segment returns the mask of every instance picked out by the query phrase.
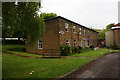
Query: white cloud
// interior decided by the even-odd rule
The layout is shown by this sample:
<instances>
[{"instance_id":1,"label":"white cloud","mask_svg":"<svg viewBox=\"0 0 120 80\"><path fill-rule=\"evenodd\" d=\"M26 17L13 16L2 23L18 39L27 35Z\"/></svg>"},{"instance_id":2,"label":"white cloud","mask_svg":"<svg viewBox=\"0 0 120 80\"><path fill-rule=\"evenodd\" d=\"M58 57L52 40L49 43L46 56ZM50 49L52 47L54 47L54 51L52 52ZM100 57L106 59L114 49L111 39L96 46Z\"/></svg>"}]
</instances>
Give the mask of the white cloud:
<instances>
[{"instance_id":1,"label":"white cloud","mask_svg":"<svg viewBox=\"0 0 120 80\"><path fill-rule=\"evenodd\" d=\"M120 0L43 0L42 5L43 8L41 10L42 12L46 12L48 13L52 12L53 13L57 13L59 15L76 22L82 25L84 25L88 27L96 28L100 28L101 29L105 28L105 26L111 23L117 23L118 21L118 1Z\"/></svg>"}]
</instances>

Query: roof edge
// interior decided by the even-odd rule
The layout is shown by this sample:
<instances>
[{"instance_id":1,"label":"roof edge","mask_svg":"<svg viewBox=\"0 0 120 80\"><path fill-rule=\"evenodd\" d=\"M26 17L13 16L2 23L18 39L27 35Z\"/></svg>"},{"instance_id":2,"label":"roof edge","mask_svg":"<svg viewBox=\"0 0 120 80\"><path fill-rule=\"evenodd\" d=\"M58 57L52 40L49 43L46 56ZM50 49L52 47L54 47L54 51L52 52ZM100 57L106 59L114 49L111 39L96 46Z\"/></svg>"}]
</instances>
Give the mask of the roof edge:
<instances>
[{"instance_id":1,"label":"roof edge","mask_svg":"<svg viewBox=\"0 0 120 80\"><path fill-rule=\"evenodd\" d=\"M100 33L96 31L89 28L82 25L80 25L80 24L68 19L60 16L58 16L56 17L45 20L45 22L55 19L60 18L71 22L77 25L81 26L85 28L93 31L97 33Z\"/></svg>"}]
</instances>

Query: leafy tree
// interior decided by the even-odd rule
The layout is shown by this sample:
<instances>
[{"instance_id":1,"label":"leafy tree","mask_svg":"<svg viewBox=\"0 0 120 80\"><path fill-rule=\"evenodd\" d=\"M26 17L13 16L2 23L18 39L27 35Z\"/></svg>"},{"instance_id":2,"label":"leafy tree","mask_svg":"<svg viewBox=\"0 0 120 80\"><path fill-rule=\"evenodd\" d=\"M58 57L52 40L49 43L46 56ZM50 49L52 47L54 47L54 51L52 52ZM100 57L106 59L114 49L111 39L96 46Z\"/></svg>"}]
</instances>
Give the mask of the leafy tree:
<instances>
[{"instance_id":1,"label":"leafy tree","mask_svg":"<svg viewBox=\"0 0 120 80\"><path fill-rule=\"evenodd\" d=\"M105 31L107 30L104 29L100 31L98 35L98 39L105 39Z\"/></svg>"},{"instance_id":2,"label":"leafy tree","mask_svg":"<svg viewBox=\"0 0 120 80\"><path fill-rule=\"evenodd\" d=\"M58 15L54 13L42 13L39 15L45 19L45 20L56 17Z\"/></svg>"},{"instance_id":3,"label":"leafy tree","mask_svg":"<svg viewBox=\"0 0 120 80\"><path fill-rule=\"evenodd\" d=\"M112 23L106 26L106 30L109 30L113 25L114 27L114 23Z\"/></svg>"},{"instance_id":4,"label":"leafy tree","mask_svg":"<svg viewBox=\"0 0 120 80\"><path fill-rule=\"evenodd\" d=\"M14 31L14 27L16 23L16 14L15 16L16 12L16 8L13 2L8 2L10 3L6 2L3 2L2 5L2 19L3 17L2 22L3 22L2 27L2 36L4 39L3 43L4 41L5 43L5 37L11 37Z\"/></svg>"},{"instance_id":5,"label":"leafy tree","mask_svg":"<svg viewBox=\"0 0 120 80\"><path fill-rule=\"evenodd\" d=\"M44 21L42 17L38 16L37 11L39 10L39 6L38 8L39 4L36 2L19 2L18 5L16 5L13 3L8 2L10 3L5 3L1 6L3 6L3 29L7 31L7 29L9 29L8 25L9 27L10 25L11 30L12 30L14 31L10 31L15 34L18 33L20 34L16 36L20 37L24 35L27 35L25 36L29 37L30 41L29 43L32 47L36 41L37 42L38 39L41 39L44 33L45 29L45 25ZM8 34L7 32L6 34ZM5 13L7 14L4 14ZM8 18L10 19L7 19Z\"/></svg>"}]
</instances>

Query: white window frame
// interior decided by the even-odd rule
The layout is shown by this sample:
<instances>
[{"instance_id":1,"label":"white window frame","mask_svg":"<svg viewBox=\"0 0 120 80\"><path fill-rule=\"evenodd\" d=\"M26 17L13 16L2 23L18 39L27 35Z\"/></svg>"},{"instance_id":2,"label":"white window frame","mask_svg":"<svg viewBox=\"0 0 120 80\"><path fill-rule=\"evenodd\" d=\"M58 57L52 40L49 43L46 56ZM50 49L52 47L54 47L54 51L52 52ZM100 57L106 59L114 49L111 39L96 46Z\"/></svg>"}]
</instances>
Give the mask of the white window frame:
<instances>
[{"instance_id":1,"label":"white window frame","mask_svg":"<svg viewBox=\"0 0 120 80\"><path fill-rule=\"evenodd\" d=\"M82 48L82 40L80 40L80 45Z\"/></svg>"},{"instance_id":2,"label":"white window frame","mask_svg":"<svg viewBox=\"0 0 120 80\"><path fill-rule=\"evenodd\" d=\"M76 31L76 26L73 26L73 32L75 35Z\"/></svg>"},{"instance_id":3,"label":"white window frame","mask_svg":"<svg viewBox=\"0 0 120 80\"><path fill-rule=\"evenodd\" d=\"M77 47L77 41L78 40L74 39L74 47Z\"/></svg>"},{"instance_id":4,"label":"white window frame","mask_svg":"<svg viewBox=\"0 0 120 80\"><path fill-rule=\"evenodd\" d=\"M66 39L66 45L68 44L69 47L70 45L70 40L71 39ZM68 40L68 43L67 41Z\"/></svg>"},{"instance_id":5,"label":"white window frame","mask_svg":"<svg viewBox=\"0 0 120 80\"><path fill-rule=\"evenodd\" d=\"M67 23L65 23L65 28L66 32L69 32L69 24Z\"/></svg>"},{"instance_id":6,"label":"white window frame","mask_svg":"<svg viewBox=\"0 0 120 80\"><path fill-rule=\"evenodd\" d=\"M79 34L81 35L82 34L81 31L82 33L82 28L80 26L79 28L79 32L80 30Z\"/></svg>"},{"instance_id":7,"label":"white window frame","mask_svg":"<svg viewBox=\"0 0 120 80\"><path fill-rule=\"evenodd\" d=\"M43 41L41 40L38 41L38 49L43 49L43 42L39 43L39 41ZM40 48L40 44L42 45Z\"/></svg>"}]
</instances>

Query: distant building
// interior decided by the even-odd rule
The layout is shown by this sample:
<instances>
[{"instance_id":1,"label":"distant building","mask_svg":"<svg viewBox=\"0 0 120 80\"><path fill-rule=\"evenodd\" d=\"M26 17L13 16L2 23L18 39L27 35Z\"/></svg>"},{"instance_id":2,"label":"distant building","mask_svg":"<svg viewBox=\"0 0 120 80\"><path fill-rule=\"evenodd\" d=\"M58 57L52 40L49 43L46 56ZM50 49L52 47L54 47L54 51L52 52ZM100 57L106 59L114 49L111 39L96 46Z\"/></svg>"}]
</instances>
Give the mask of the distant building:
<instances>
[{"instance_id":1,"label":"distant building","mask_svg":"<svg viewBox=\"0 0 120 80\"><path fill-rule=\"evenodd\" d=\"M113 45L114 41L116 42L119 47L120 47L120 23L119 23L115 25L111 28L111 30L106 32L105 35L106 45L110 46L110 44Z\"/></svg>"},{"instance_id":2,"label":"distant building","mask_svg":"<svg viewBox=\"0 0 120 80\"><path fill-rule=\"evenodd\" d=\"M86 46L93 45L95 47L97 46L98 32L95 31L79 24L65 18L60 16L53 18L45 21L45 34L42 40L39 40L38 43L36 43L33 49L30 49L29 47L29 43L28 45L29 40L27 41L26 46L26 51L32 53L36 53L40 54L47 53L53 54L51 53L59 53L60 49L60 46L65 45L65 44L70 46L71 47L76 47L80 46L84 48Z\"/></svg>"}]
</instances>

